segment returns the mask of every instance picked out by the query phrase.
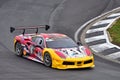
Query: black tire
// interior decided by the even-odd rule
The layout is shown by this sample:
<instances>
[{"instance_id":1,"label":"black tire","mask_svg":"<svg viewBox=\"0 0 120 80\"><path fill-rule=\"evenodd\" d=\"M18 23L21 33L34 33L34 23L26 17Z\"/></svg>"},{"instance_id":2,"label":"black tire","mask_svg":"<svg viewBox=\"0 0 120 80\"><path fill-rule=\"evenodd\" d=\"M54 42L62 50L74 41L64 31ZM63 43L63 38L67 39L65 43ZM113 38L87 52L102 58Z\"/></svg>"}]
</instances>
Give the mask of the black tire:
<instances>
[{"instance_id":1,"label":"black tire","mask_svg":"<svg viewBox=\"0 0 120 80\"><path fill-rule=\"evenodd\" d=\"M52 66L52 60L50 55L47 51L44 55L43 61L44 61L45 66L50 67Z\"/></svg>"},{"instance_id":2,"label":"black tire","mask_svg":"<svg viewBox=\"0 0 120 80\"><path fill-rule=\"evenodd\" d=\"M22 57L23 55L23 48L19 42L16 42L15 47L15 49L16 55Z\"/></svg>"}]
</instances>

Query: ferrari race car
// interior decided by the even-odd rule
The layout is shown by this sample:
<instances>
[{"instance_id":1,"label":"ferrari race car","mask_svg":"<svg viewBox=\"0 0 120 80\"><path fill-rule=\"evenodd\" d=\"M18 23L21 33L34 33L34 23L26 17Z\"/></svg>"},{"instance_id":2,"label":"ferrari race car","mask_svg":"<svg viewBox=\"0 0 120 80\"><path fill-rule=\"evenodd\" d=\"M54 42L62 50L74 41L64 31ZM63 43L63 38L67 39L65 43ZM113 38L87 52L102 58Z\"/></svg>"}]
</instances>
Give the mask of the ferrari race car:
<instances>
[{"instance_id":1,"label":"ferrari race car","mask_svg":"<svg viewBox=\"0 0 120 80\"><path fill-rule=\"evenodd\" d=\"M48 31L49 27L47 24L46 26L28 27L22 27L18 28L10 27L10 31L11 33L16 30L23 30L23 33L19 35L15 36L14 41L14 49L16 53L18 56L27 58L31 60L39 62L45 65L46 66L59 69L64 69L87 68L93 68L95 66L94 63L94 59L93 55L90 50L86 47L76 43L70 38L66 35L57 33L38 33L38 28L45 28L46 31L47 29ZM36 29L36 33L32 34L25 34L25 30L27 29Z\"/></svg>"}]
</instances>

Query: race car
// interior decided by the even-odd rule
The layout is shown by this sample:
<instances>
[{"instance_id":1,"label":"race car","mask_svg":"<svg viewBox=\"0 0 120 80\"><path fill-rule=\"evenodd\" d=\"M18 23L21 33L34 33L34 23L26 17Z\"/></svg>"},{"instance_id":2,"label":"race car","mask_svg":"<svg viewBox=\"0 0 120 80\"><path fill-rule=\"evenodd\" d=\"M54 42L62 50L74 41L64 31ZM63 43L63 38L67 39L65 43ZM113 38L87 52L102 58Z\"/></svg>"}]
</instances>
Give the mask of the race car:
<instances>
[{"instance_id":1,"label":"race car","mask_svg":"<svg viewBox=\"0 0 120 80\"><path fill-rule=\"evenodd\" d=\"M45 65L46 66L59 69L68 69L85 68L93 68L95 66L94 63L94 57L92 53L89 48L80 44L79 42L77 43L71 39L71 38L64 34L56 33L38 33L38 28L45 28L45 30L49 30L47 29L51 28L47 25L43 26L39 26L35 27L36 26L30 27L20 27L18 28L10 27L10 31L11 33L16 30L23 30L23 33L19 35L15 36L14 41L14 48L16 55L21 56L19 57L24 57L31 60L39 62ZM30 34L25 34L25 30L27 29L36 29L36 33Z\"/></svg>"}]
</instances>

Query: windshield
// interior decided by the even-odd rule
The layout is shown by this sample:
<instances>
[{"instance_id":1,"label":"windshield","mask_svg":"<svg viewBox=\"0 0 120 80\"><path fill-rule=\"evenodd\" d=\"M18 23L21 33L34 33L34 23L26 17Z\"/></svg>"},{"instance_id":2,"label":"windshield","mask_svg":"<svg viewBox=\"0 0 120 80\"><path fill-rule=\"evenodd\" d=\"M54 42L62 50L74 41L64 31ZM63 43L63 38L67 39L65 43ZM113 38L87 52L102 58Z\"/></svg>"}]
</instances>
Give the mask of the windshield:
<instances>
[{"instance_id":1,"label":"windshield","mask_svg":"<svg viewBox=\"0 0 120 80\"><path fill-rule=\"evenodd\" d=\"M46 41L47 47L50 48L56 48L54 49L59 48L70 48L78 46L77 45L73 40L67 37L64 37L62 38L50 39Z\"/></svg>"}]
</instances>

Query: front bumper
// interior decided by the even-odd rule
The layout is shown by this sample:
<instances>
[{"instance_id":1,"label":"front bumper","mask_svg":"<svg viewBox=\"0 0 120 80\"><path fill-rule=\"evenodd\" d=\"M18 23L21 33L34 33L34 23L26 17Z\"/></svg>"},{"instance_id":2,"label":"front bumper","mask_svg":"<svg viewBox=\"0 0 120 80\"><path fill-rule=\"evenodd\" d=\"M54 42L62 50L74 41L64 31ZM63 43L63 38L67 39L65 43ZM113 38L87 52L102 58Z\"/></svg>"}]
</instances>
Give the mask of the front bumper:
<instances>
[{"instance_id":1,"label":"front bumper","mask_svg":"<svg viewBox=\"0 0 120 80\"><path fill-rule=\"evenodd\" d=\"M91 67L92 69L95 65L94 64L94 59L92 55L91 57L89 56L82 58L70 58L58 60L57 59L53 59L52 64L52 68L63 69L71 69L82 68L86 68Z\"/></svg>"}]
</instances>

